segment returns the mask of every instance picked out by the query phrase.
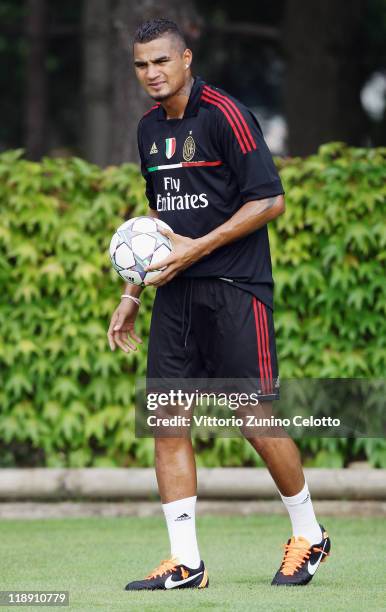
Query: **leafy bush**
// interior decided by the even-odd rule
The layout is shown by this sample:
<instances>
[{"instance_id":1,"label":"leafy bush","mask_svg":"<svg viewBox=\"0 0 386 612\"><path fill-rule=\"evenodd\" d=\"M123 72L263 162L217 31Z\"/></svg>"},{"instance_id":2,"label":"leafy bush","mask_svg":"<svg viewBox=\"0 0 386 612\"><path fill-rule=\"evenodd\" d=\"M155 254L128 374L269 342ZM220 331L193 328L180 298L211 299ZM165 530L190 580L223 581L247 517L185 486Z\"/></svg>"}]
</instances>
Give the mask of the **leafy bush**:
<instances>
[{"instance_id":1,"label":"leafy bush","mask_svg":"<svg viewBox=\"0 0 386 612\"><path fill-rule=\"evenodd\" d=\"M122 284L110 265L106 252L111 235L123 219L145 213L146 209L142 177L134 164L102 170L79 159L43 159L40 164L22 160L20 150L0 155L0 279L1 283L0 320L2 335L0 342L0 465L93 466L152 465L153 440L134 438L134 379L145 373L147 337L154 291L145 289L137 330L144 340L144 347L136 354L111 353L105 337L109 319L119 299ZM386 302L384 274L386 243L384 199L386 176L383 150L350 149L336 142L322 147L318 154L305 159L290 159L279 162L286 191L287 212L270 227L276 285L276 328L281 377L383 377L386 364ZM374 465L386 465L386 443L382 440L308 439L299 443L309 464L339 466L356 457L369 459ZM261 464L253 450L240 439L220 439L210 442L197 441L199 465Z\"/></svg>"},{"instance_id":2,"label":"leafy bush","mask_svg":"<svg viewBox=\"0 0 386 612\"><path fill-rule=\"evenodd\" d=\"M331 143L320 147L318 154L305 159L292 159L280 162L281 175L286 191L287 211L272 226L270 232L276 288L276 325L281 378L384 378L386 367L386 285L385 277L386 239L385 207L386 183L385 149L361 149L347 148L341 143ZM333 467L339 467L355 457L369 460L373 465L386 466L386 441L381 439L357 440L319 439L303 439L300 444L304 454L310 456L310 465Z\"/></svg>"}]
</instances>

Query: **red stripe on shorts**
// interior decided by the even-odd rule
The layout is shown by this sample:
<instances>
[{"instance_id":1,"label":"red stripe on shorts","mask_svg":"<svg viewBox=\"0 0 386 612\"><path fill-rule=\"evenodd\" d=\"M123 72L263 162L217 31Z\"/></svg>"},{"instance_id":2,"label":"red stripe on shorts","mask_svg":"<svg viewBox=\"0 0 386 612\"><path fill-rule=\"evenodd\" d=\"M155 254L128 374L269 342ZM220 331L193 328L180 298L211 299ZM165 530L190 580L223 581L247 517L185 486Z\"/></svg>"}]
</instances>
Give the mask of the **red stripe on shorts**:
<instances>
[{"instance_id":1,"label":"red stripe on shorts","mask_svg":"<svg viewBox=\"0 0 386 612\"><path fill-rule=\"evenodd\" d=\"M253 306L255 321L257 340L258 355L259 373L261 383L262 393L266 395L266 389L265 382L268 377L268 372L265 371L266 365L264 361L264 354L265 352L263 346L263 335L259 313L258 308L259 303L256 297L254 295L253 300Z\"/></svg>"},{"instance_id":2,"label":"red stripe on shorts","mask_svg":"<svg viewBox=\"0 0 386 612\"><path fill-rule=\"evenodd\" d=\"M265 344L265 358L267 363L268 377L268 393L273 393L272 376L272 369L270 352L269 345L269 335L267 319L266 309L265 305L259 302L259 307L264 330Z\"/></svg>"}]
</instances>

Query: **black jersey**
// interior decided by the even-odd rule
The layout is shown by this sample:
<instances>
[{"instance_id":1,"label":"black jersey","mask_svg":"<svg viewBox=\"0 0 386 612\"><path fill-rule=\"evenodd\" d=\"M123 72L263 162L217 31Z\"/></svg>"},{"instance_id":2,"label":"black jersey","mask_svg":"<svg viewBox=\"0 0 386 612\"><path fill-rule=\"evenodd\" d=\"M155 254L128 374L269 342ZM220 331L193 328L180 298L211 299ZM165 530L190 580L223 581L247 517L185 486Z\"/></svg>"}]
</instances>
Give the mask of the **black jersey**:
<instances>
[{"instance_id":1,"label":"black jersey","mask_svg":"<svg viewBox=\"0 0 386 612\"><path fill-rule=\"evenodd\" d=\"M183 118L167 120L165 111L161 104L155 104L142 118L138 127L138 144L141 160L141 171L146 180L146 193L150 207L158 211L160 219L168 223L176 233L193 238L199 238L223 224L239 210L246 202L275 196L285 193L260 127L254 115L241 103L218 88L206 84L196 76ZM188 277L211 277L222 278L253 294L270 307L273 308L273 280L267 227L265 226L234 242L220 247L185 270L182 275Z\"/></svg>"}]
</instances>

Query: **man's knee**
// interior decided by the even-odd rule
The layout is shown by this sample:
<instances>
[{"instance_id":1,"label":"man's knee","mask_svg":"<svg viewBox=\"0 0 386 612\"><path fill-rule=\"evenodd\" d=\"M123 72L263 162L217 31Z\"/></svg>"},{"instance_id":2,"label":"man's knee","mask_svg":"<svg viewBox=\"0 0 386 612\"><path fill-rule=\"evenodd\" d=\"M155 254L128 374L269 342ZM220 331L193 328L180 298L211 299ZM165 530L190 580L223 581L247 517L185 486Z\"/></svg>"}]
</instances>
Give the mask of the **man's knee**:
<instances>
[{"instance_id":1,"label":"man's knee","mask_svg":"<svg viewBox=\"0 0 386 612\"><path fill-rule=\"evenodd\" d=\"M277 437L265 436L256 436L247 438L248 442L252 445L259 454L265 455L271 452L275 452L278 448L283 446L283 444L287 444L290 439L283 431L282 435Z\"/></svg>"},{"instance_id":2,"label":"man's knee","mask_svg":"<svg viewBox=\"0 0 386 612\"><path fill-rule=\"evenodd\" d=\"M177 453L181 451L186 448L186 445L191 445L191 440L183 437L172 438L170 437L156 437L155 440L155 449L156 457L160 457L169 456Z\"/></svg>"}]
</instances>

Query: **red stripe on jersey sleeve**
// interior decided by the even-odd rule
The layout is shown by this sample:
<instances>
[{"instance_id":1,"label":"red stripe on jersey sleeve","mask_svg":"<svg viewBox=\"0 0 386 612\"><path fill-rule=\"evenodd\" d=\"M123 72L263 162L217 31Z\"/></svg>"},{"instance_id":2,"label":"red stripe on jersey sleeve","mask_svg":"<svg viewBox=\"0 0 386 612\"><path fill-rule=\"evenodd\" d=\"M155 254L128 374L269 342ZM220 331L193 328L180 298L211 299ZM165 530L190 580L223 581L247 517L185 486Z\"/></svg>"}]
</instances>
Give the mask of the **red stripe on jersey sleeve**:
<instances>
[{"instance_id":1,"label":"red stripe on jersey sleeve","mask_svg":"<svg viewBox=\"0 0 386 612\"><path fill-rule=\"evenodd\" d=\"M207 93L209 90L212 94L217 96L217 99L227 103L233 110L234 114L238 116L243 126L246 136L247 140L247 144L248 150L251 150L251 146L255 150L257 147L249 127L243 115L240 110L237 106L230 98L207 86L203 87Z\"/></svg>"},{"instance_id":2,"label":"red stripe on jersey sleeve","mask_svg":"<svg viewBox=\"0 0 386 612\"><path fill-rule=\"evenodd\" d=\"M225 106L237 125L239 133L242 138L247 152L252 150L250 143L249 143L242 125L241 125L237 115L227 99L221 99L214 90L210 90L210 89L204 86L204 91L205 95L210 97L211 99L215 100Z\"/></svg>"},{"instance_id":3,"label":"red stripe on jersey sleeve","mask_svg":"<svg viewBox=\"0 0 386 612\"><path fill-rule=\"evenodd\" d=\"M242 139L234 122L232 118L227 111L226 107L222 103L212 99L203 93L202 98L205 101L219 108L223 113L231 126L240 146L243 153L246 154L247 151L244 144Z\"/></svg>"}]
</instances>

